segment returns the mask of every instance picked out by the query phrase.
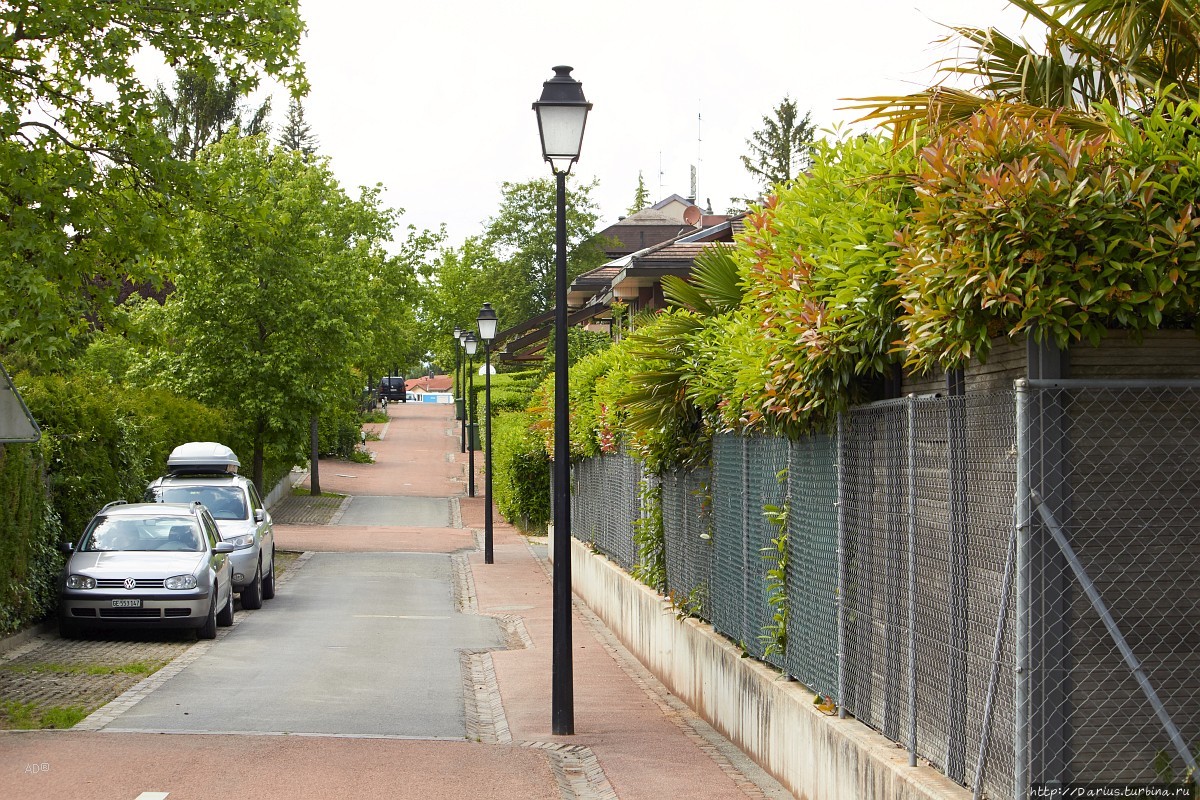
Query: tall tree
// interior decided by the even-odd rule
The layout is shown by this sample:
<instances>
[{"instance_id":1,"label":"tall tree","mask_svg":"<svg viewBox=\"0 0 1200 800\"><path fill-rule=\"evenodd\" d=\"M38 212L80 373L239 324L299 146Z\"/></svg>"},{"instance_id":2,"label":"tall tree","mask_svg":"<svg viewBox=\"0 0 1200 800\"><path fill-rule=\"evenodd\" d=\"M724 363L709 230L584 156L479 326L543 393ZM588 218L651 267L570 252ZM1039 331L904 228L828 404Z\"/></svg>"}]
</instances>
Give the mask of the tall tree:
<instances>
[{"instance_id":1,"label":"tall tree","mask_svg":"<svg viewBox=\"0 0 1200 800\"><path fill-rule=\"evenodd\" d=\"M270 103L269 98L256 108L247 110L242 107L241 96L233 83L202 70L184 69L177 72L173 87L174 95L160 83L154 93L154 102L161 132L171 141L173 157L193 162L200 150L220 139L231 128L236 127L245 135L255 135L266 132Z\"/></svg>"},{"instance_id":2,"label":"tall tree","mask_svg":"<svg viewBox=\"0 0 1200 800\"><path fill-rule=\"evenodd\" d=\"M169 302L173 312L173 333L186 354L178 363L179 387L211 404L234 410L250 428L254 482L262 489L265 450L303 459L311 413L342 398L352 366L360 360L369 334L369 280L385 256L382 247L394 223L394 213L380 208L372 191L355 200L342 191L325 160L307 160L299 153L270 148L265 137L226 138L201 153L198 168L212 194L213 213L193 213L194 229L188 242L188 270L180 272L177 290Z\"/></svg>"},{"instance_id":3,"label":"tall tree","mask_svg":"<svg viewBox=\"0 0 1200 800\"><path fill-rule=\"evenodd\" d=\"M298 98L292 98L289 103L287 114L279 139L279 145L286 150L299 152L306 156L311 156L315 154L319 145L319 141L305 117L303 105Z\"/></svg>"},{"instance_id":4,"label":"tall tree","mask_svg":"<svg viewBox=\"0 0 1200 800\"><path fill-rule=\"evenodd\" d=\"M502 302L508 319L518 322L554 308L555 264L556 188L554 178L542 178L523 183L503 183L500 209L496 216L490 219L481 242L491 252L498 263L496 276L492 276L504 293L493 300L493 305ZM598 183L572 184L568 177L566 218L569 280L604 262L603 245L592 237L598 220L598 208L591 195Z\"/></svg>"},{"instance_id":5,"label":"tall tree","mask_svg":"<svg viewBox=\"0 0 1200 800\"><path fill-rule=\"evenodd\" d=\"M815 133L815 125L811 120L811 112L807 112L800 118L796 102L785 96L780 105L773 110L773 116L763 116L763 128L754 132L747 141L749 153L741 157L744 166L768 191L777 184L786 184L793 180L809 165L811 144Z\"/></svg>"},{"instance_id":6,"label":"tall tree","mask_svg":"<svg viewBox=\"0 0 1200 800\"><path fill-rule=\"evenodd\" d=\"M178 69L225 75L240 94L254 87L262 70L279 78L295 92L307 86L297 52L303 27L296 0L195 0L186 4L144 3L139 0L81 3L71 0L12 0L0 4L0 58L5 76L0 82L0 355L14 357L25 366L48 366L71 353L90 320L102 320L110 311L125 275L140 280L155 278L153 255L169 248L190 173L171 157L168 144L157 132L152 91L139 80L133 59L141 52L157 52Z\"/></svg>"},{"instance_id":7,"label":"tall tree","mask_svg":"<svg viewBox=\"0 0 1200 800\"><path fill-rule=\"evenodd\" d=\"M628 208L626 213L630 215L634 214L650 206L649 193L644 181L643 173L639 170L638 181L632 205Z\"/></svg>"}]
</instances>

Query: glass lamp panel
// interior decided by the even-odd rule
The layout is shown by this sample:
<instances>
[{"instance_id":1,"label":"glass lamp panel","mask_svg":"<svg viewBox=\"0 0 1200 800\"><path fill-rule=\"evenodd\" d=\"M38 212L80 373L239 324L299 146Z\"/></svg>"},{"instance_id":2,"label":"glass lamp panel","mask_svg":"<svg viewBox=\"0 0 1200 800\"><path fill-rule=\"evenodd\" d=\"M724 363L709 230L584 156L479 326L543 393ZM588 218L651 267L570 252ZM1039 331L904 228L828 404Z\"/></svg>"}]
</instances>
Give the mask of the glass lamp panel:
<instances>
[{"instance_id":1,"label":"glass lamp panel","mask_svg":"<svg viewBox=\"0 0 1200 800\"><path fill-rule=\"evenodd\" d=\"M584 104L562 105L540 105L537 106L544 156L554 164L556 158L576 159L579 154L588 108Z\"/></svg>"}]
</instances>

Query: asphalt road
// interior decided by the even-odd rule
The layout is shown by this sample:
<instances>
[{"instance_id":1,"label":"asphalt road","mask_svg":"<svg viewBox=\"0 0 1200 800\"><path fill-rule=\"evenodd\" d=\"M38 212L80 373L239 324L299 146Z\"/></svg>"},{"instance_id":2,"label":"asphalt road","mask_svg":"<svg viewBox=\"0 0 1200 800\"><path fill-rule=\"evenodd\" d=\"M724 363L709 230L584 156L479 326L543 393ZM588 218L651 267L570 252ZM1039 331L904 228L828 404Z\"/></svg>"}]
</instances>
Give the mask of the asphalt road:
<instances>
[{"instance_id":1,"label":"asphalt road","mask_svg":"<svg viewBox=\"0 0 1200 800\"><path fill-rule=\"evenodd\" d=\"M106 728L125 731L313 733L462 739L466 736L459 650L502 647L502 633L493 618L455 613L451 561L448 555L413 553L318 553L292 578L286 591L267 603L265 613L250 614L221 642Z\"/></svg>"},{"instance_id":2,"label":"asphalt road","mask_svg":"<svg viewBox=\"0 0 1200 800\"><path fill-rule=\"evenodd\" d=\"M337 524L343 526L395 526L445 529L451 525L450 505L448 499L398 496L354 496Z\"/></svg>"}]
</instances>

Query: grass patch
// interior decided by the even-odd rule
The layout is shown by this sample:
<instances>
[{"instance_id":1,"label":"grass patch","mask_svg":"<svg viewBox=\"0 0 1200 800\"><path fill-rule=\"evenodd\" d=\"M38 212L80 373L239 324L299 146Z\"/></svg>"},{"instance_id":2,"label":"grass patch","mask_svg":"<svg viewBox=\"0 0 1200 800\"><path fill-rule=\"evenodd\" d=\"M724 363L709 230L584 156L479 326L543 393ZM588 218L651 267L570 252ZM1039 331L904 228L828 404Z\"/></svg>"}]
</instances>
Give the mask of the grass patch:
<instances>
[{"instance_id":1,"label":"grass patch","mask_svg":"<svg viewBox=\"0 0 1200 800\"><path fill-rule=\"evenodd\" d=\"M363 424L384 424L389 421L389 417L386 411L377 410L375 411L365 412L361 415L360 420Z\"/></svg>"},{"instance_id":2,"label":"grass patch","mask_svg":"<svg viewBox=\"0 0 1200 800\"><path fill-rule=\"evenodd\" d=\"M124 664L113 665L92 663L69 663L39 662L24 664L12 664L0 665L0 670L21 674L33 674L38 673L68 675L87 675L98 676L126 674L131 675L148 675L160 669L166 662L158 661L151 662L137 661Z\"/></svg>"},{"instance_id":3,"label":"grass patch","mask_svg":"<svg viewBox=\"0 0 1200 800\"><path fill-rule=\"evenodd\" d=\"M43 708L32 702L8 701L0 703L0 721L6 729L43 729L50 728L63 729L72 727L86 717L88 712L81 706L76 705L63 707L53 706Z\"/></svg>"},{"instance_id":4,"label":"grass patch","mask_svg":"<svg viewBox=\"0 0 1200 800\"><path fill-rule=\"evenodd\" d=\"M312 496L309 487L296 485L292 487L291 496L308 497ZM331 498L344 499L347 495L326 491L322 491L320 497L326 497Z\"/></svg>"}]
</instances>

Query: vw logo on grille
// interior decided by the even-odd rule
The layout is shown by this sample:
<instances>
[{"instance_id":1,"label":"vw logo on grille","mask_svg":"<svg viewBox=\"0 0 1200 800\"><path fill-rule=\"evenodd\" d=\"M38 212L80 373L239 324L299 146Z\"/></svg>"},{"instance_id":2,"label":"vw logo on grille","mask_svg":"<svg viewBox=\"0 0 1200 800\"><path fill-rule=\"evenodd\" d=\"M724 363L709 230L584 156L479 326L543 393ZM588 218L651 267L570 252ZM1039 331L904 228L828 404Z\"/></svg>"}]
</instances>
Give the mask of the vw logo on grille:
<instances>
[{"instance_id":1,"label":"vw logo on grille","mask_svg":"<svg viewBox=\"0 0 1200 800\"><path fill-rule=\"evenodd\" d=\"M124 588L127 590L132 590L136 587L136 583L135 579L131 578L126 578L124 581Z\"/></svg>"}]
</instances>

